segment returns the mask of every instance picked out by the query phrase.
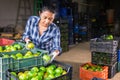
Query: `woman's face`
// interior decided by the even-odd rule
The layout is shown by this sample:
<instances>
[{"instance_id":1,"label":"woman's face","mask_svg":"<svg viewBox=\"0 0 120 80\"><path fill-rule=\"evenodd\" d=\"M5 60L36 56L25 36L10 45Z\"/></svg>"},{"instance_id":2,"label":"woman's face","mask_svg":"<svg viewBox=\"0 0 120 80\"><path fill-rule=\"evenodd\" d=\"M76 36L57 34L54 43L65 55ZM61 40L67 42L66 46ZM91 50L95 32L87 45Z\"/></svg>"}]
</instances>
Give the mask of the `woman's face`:
<instances>
[{"instance_id":1,"label":"woman's face","mask_svg":"<svg viewBox=\"0 0 120 80\"><path fill-rule=\"evenodd\" d=\"M44 12L40 13L40 19L41 17L40 24L41 26L48 27L53 21L55 17L55 14L49 11L42 11Z\"/></svg>"}]
</instances>

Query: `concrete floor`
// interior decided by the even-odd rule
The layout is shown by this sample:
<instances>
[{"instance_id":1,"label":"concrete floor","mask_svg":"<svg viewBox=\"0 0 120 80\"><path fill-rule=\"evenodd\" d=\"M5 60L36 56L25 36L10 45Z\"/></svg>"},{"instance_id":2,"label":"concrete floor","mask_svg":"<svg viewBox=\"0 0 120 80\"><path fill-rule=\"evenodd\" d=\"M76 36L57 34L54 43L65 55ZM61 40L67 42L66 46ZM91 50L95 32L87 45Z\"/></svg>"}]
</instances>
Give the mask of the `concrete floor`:
<instances>
[{"instance_id":1,"label":"concrete floor","mask_svg":"<svg viewBox=\"0 0 120 80\"><path fill-rule=\"evenodd\" d=\"M56 60L63 62L70 63L77 63L77 67L76 68L76 64L71 65L75 67L74 68L73 72L74 70L73 75L73 80L80 80L79 77L79 69L80 65L86 63L87 62L91 62L91 54L89 46L89 42L81 42L81 43L73 45L72 44L69 48L69 51L62 53L60 56L56 57ZM115 76L110 79L107 80L120 80L120 72L119 72L115 74Z\"/></svg>"}]
</instances>

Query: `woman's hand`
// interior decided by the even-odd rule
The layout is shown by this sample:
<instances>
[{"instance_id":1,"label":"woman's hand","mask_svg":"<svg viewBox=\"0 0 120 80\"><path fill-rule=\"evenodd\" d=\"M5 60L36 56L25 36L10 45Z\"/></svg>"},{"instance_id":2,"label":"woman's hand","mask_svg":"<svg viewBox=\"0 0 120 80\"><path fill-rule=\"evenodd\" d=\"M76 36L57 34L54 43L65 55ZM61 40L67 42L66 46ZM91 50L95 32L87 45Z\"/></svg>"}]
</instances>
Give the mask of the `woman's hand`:
<instances>
[{"instance_id":1,"label":"woman's hand","mask_svg":"<svg viewBox=\"0 0 120 80\"><path fill-rule=\"evenodd\" d=\"M29 38L25 38L25 42L28 43L31 41Z\"/></svg>"},{"instance_id":2,"label":"woman's hand","mask_svg":"<svg viewBox=\"0 0 120 80\"><path fill-rule=\"evenodd\" d=\"M50 54L51 58L51 62L50 60L51 63L55 58L55 57L59 55L59 52L60 51L56 50Z\"/></svg>"},{"instance_id":3,"label":"woman's hand","mask_svg":"<svg viewBox=\"0 0 120 80\"><path fill-rule=\"evenodd\" d=\"M55 57L59 55L59 50L56 50L52 53L54 53Z\"/></svg>"}]
</instances>

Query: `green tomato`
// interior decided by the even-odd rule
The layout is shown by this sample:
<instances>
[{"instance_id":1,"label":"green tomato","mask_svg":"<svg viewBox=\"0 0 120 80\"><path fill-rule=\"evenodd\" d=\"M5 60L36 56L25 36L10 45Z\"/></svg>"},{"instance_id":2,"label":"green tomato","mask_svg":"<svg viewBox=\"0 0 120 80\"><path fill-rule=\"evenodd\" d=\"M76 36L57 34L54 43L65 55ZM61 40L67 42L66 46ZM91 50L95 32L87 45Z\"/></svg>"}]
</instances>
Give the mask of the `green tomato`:
<instances>
[{"instance_id":1,"label":"green tomato","mask_svg":"<svg viewBox=\"0 0 120 80\"><path fill-rule=\"evenodd\" d=\"M27 44L27 48L29 49L33 49L35 47L34 43L31 42Z\"/></svg>"},{"instance_id":2,"label":"green tomato","mask_svg":"<svg viewBox=\"0 0 120 80\"><path fill-rule=\"evenodd\" d=\"M0 52L2 52L3 51L3 47L1 45L0 47Z\"/></svg>"},{"instance_id":3,"label":"green tomato","mask_svg":"<svg viewBox=\"0 0 120 80\"><path fill-rule=\"evenodd\" d=\"M13 54L9 56L12 57L10 58L17 59L17 57Z\"/></svg>"},{"instance_id":4,"label":"green tomato","mask_svg":"<svg viewBox=\"0 0 120 80\"><path fill-rule=\"evenodd\" d=\"M16 43L16 44L13 45L13 48L14 46L17 50L21 50L22 48L22 46L21 45Z\"/></svg>"},{"instance_id":5,"label":"green tomato","mask_svg":"<svg viewBox=\"0 0 120 80\"><path fill-rule=\"evenodd\" d=\"M39 71L41 71L46 72L46 68L44 66L40 66Z\"/></svg>"},{"instance_id":6,"label":"green tomato","mask_svg":"<svg viewBox=\"0 0 120 80\"><path fill-rule=\"evenodd\" d=\"M39 71L38 67L34 67L30 69L32 70L30 71L34 72L38 72Z\"/></svg>"},{"instance_id":7,"label":"green tomato","mask_svg":"<svg viewBox=\"0 0 120 80\"><path fill-rule=\"evenodd\" d=\"M3 58L9 58L9 55L5 54L4 56L3 54Z\"/></svg>"},{"instance_id":8,"label":"green tomato","mask_svg":"<svg viewBox=\"0 0 120 80\"><path fill-rule=\"evenodd\" d=\"M49 55L45 54L43 56L43 60L47 62L48 62L52 59L51 58Z\"/></svg>"}]
</instances>

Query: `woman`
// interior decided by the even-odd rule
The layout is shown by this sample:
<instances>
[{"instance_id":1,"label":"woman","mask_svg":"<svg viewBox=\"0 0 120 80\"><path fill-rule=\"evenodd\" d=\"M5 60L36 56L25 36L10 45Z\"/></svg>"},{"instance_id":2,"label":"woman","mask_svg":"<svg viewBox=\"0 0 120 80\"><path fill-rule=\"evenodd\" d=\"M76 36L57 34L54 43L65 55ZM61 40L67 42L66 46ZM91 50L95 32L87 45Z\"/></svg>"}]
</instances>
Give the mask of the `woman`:
<instances>
[{"instance_id":1,"label":"woman","mask_svg":"<svg viewBox=\"0 0 120 80\"><path fill-rule=\"evenodd\" d=\"M39 12L39 17L37 16L31 16L28 20L26 25L25 32L23 34L23 40L25 40L25 42L32 41L35 45L36 48L38 48L49 51L49 53L54 53L55 56L59 55L61 53L60 40L60 32L59 27L55 26L57 25L53 23L53 21L55 17L56 12L55 11L53 8L49 7L43 7L40 13Z\"/></svg>"}]
</instances>

